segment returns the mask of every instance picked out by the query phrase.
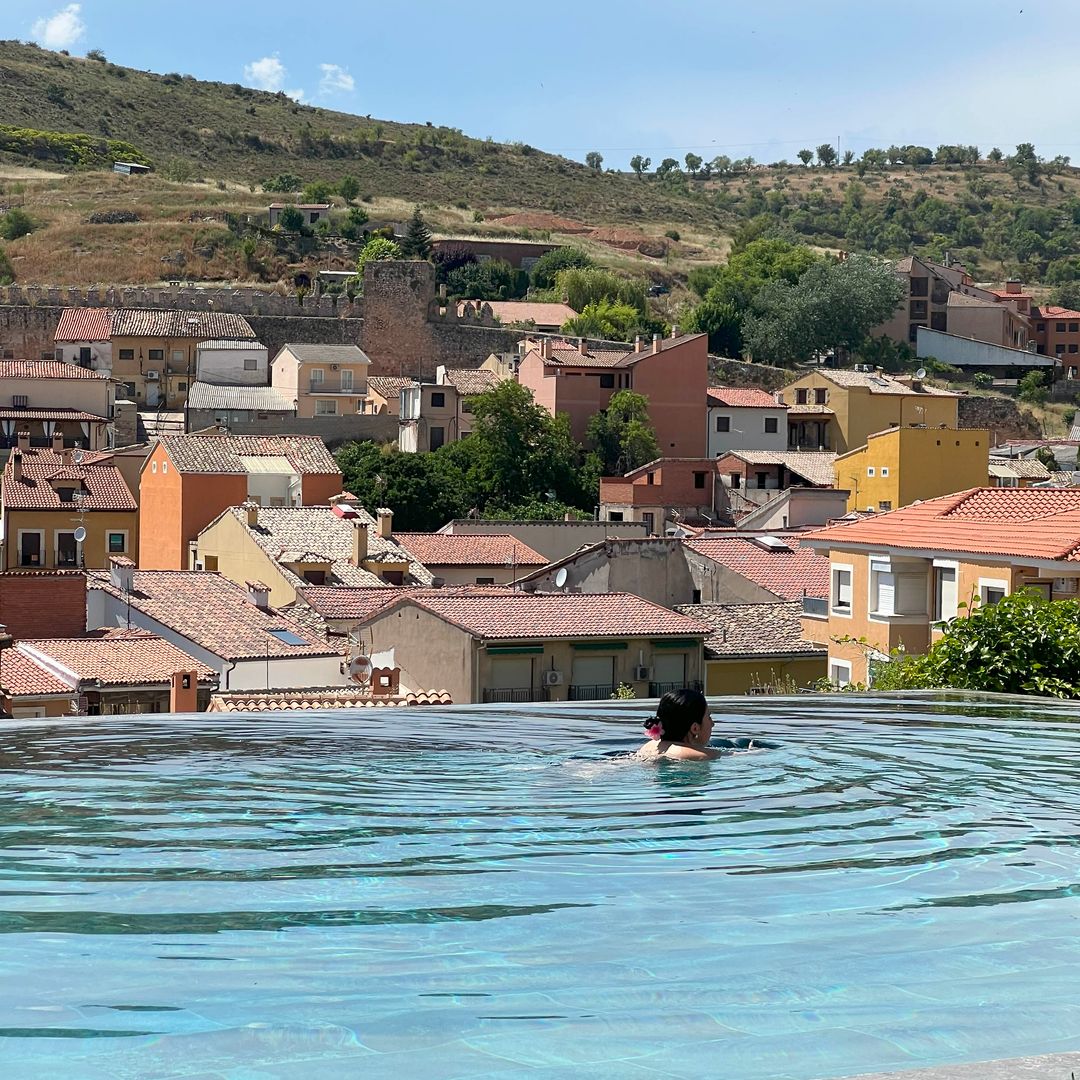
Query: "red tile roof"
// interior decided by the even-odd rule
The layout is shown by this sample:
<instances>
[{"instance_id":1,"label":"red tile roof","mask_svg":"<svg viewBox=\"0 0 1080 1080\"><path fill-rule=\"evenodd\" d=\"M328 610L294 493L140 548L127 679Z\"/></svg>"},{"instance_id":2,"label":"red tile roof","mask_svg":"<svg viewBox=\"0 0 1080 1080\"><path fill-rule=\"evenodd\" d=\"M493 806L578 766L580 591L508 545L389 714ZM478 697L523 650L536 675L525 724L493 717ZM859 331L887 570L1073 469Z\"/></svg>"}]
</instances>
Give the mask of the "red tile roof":
<instances>
[{"instance_id":1,"label":"red tile roof","mask_svg":"<svg viewBox=\"0 0 1080 1080\"><path fill-rule=\"evenodd\" d=\"M64 510L74 513L81 511L136 511L138 507L117 466L87 458L79 465L64 462L63 456L50 449L31 448L23 452L13 451L4 470L2 484L2 502L7 510ZM83 502L61 500L59 492L54 488L53 483L85 492ZM15 461L21 461L22 477L18 481L14 477Z\"/></svg>"},{"instance_id":2,"label":"red tile roof","mask_svg":"<svg viewBox=\"0 0 1080 1080\"><path fill-rule=\"evenodd\" d=\"M309 586L298 591L307 605L325 619L365 622L381 610L390 606L404 597L425 596L431 593L438 595L478 595L503 597L511 594L512 590L506 586L452 586L440 588L396 587L392 586L374 587Z\"/></svg>"},{"instance_id":3,"label":"red tile roof","mask_svg":"<svg viewBox=\"0 0 1080 1080\"><path fill-rule=\"evenodd\" d=\"M805 595L818 598L828 596L830 567L827 559L808 549L799 547L800 536L796 534L780 534L776 538L786 545L786 549L771 549L749 536L742 536L689 540L685 542L688 548L726 567L785 600L796 600Z\"/></svg>"},{"instance_id":4,"label":"red tile roof","mask_svg":"<svg viewBox=\"0 0 1080 1080\"><path fill-rule=\"evenodd\" d=\"M79 366L58 361L18 359L0 361L0 378L82 379L104 381L107 377L102 373Z\"/></svg>"},{"instance_id":5,"label":"red tile roof","mask_svg":"<svg viewBox=\"0 0 1080 1080\"><path fill-rule=\"evenodd\" d=\"M165 640L147 631L127 628L100 630L85 637L52 639L24 640L19 642L16 650L55 672L60 668L72 673L76 682L89 681L106 685L127 685L168 684L172 675L180 671L197 671L200 683L217 683L216 672Z\"/></svg>"},{"instance_id":6,"label":"red tile roof","mask_svg":"<svg viewBox=\"0 0 1080 1080\"><path fill-rule=\"evenodd\" d=\"M48 670L18 648L11 648L4 651L0 664L0 687L9 695L15 697L39 697L59 695L73 699L76 694L75 688Z\"/></svg>"},{"instance_id":7,"label":"red tile roof","mask_svg":"<svg viewBox=\"0 0 1080 1080\"><path fill-rule=\"evenodd\" d=\"M1037 319L1065 319L1080 320L1080 312L1059 306L1049 305L1034 308L1032 312L1033 316Z\"/></svg>"},{"instance_id":8,"label":"red tile roof","mask_svg":"<svg viewBox=\"0 0 1080 1080\"><path fill-rule=\"evenodd\" d=\"M204 434L160 436L158 440L166 451L178 471L196 473L235 473L244 474L248 471L241 458L246 457L285 457L297 473L331 475L340 473L340 469L321 438L317 436L292 435L270 436L239 436Z\"/></svg>"},{"instance_id":9,"label":"red tile roof","mask_svg":"<svg viewBox=\"0 0 1080 1080\"><path fill-rule=\"evenodd\" d=\"M789 407L785 404L778 402L772 394L757 388L715 387L711 387L707 389L708 406L785 409Z\"/></svg>"},{"instance_id":10,"label":"red tile roof","mask_svg":"<svg viewBox=\"0 0 1080 1080\"><path fill-rule=\"evenodd\" d=\"M971 489L875 516L802 535L803 542L825 550L853 545L1075 562L1080 561L1080 488L986 488Z\"/></svg>"},{"instance_id":11,"label":"red tile roof","mask_svg":"<svg viewBox=\"0 0 1080 1080\"><path fill-rule=\"evenodd\" d=\"M480 394L495 387L502 380L495 372L485 369L447 369L445 373L445 383L454 387L462 396L467 396Z\"/></svg>"},{"instance_id":12,"label":"red tile roof","mask_svg":"<svg viewBox=\"0 0 1080 1080\"><path fill-rule=\"evenodd\" d=\"M233 313L186 310L120 309L113 312L112 337L161 337L202 341L216 339L256 339L256 335L245 318Z\"/></svg>"},{"instance_id":13,"label":"red tile roof","mask_svg":"<svg viewBox=\"0 0 1080 1080\"><path fill-rule=\"evenodd\" d=\"M712 659L780 658L827 655L828 649L823 645L805 640L802 634L802 604L796 600L778 603L740 604L702 604L677 606L676 610L709 623L715 630L705 642L705 656Z\"/></svg>"},{"instance_id":14,"label":"red tile roof","mask_svg":"<svg viewBox=\"0 0 1080 1080\"><path fill-rule=\"evenodd\" d=\"M54 338L56 342L106 341L110 340L113 314L112 309L96 308L67 308L62 311Z\"/></svg>"},{"instance_id":15,"label":"red tile roof","mask_svg":"<svg viewBox=\"0 0 1080 1080\"><path fill-rule=\"evenodd\" d=\"M395 695L373 696L358 687L328 687L297 690L241 691L213 694L208 712L238 712L247 713L304 710L302 711L337 709L449 705L453 703L450 695L446 690L399 693Z\"/></svg>"},{"instance_id":16,"label":"red tile roof","mask_svg":"<svg viewBox=\"0 0 1080 1080\"><path fill-rule=\"evenodd\" d=\"M546 565L549 560L509 534L489 534L394 533L394 539L411 553L419 562L428 567L461 566L509 567L513 565L521 567Z\"/></svg>"},{"instance_id":17,"label":"red tile roof","mask_svg":"<svg viewBox=\"0 0 1080 1080\"><path fill-rule=\"evenodd\" d=\"M109 423L108 419L100 415L81 411L71 408L0 408L0 419L33 420L53 420L79 422L88 422Z\"/></svg>"},{"instance_id":18,"label":"red tile roof","mask_svg":"<svg viewBox=\"0 0 1080 1080\"><path fill-rule=\"evenodd\" d=\"M129 600L131 607L158 623L171 629L193 643L226 660L323 656L336 655L340 650L319 641L310 631L273 608L259 608L249 601L246 590L214 572L182 571L134 571L132 592L129 598L113 585L108 571L88 571L87 576L88 589L105 591L117 599ZM306 644L292 645L271 635L273 629L285 630L300 637Z\"/></svg>"}]
</instances>

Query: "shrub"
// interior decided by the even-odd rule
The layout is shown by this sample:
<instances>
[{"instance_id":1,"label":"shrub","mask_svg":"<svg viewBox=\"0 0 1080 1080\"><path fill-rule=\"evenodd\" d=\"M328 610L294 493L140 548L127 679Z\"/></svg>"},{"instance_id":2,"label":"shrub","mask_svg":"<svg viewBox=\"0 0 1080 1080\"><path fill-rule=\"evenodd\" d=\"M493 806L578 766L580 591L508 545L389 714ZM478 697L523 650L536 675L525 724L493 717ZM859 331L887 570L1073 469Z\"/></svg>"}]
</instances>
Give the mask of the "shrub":
<instances>
[{"instance_id":1,"label":"shrub","mask_svg":"<svg viewBox=\"0 0 1080 1080\"><path fill-rule=\"evenodd\" d=\"M288 173L281 173L276 176L263 181L263 189L268 192L281 193L291 193L299 190L303 183L301 177Z\"/></svg>"},{"instance_id":2,"label":"shrub","mask_svg":"<svg viewBox=\"0 0 1080 1080\"><path fill-rule=\"evenodd\" d=\"M14 271L12 266L3 249L0 249L0 285L8 285L13 283L15 279Z\"/></svg>"},{"instance_id":3,"label":"shrub","mask_svg":"<svg viewBox=\"0 0 1080 1080\"><path fill-rule=\"evenodd\" d=\"M107 62L106 56L102 50L97 48L89 50L86 54L86 59L101 62Z\"/></svg>"},{"instance_id":4,"label":"shrub","mask_svg":"<svg viewBox=\"0 0 1080 1080\"><path fill-rule=\"evenodd\" d=\"M133 145L125 141L102 139L83 133L66 133L0 125L0 150L38 160L53 161L86 169L111 168L114 160L123 160L151 166L151 161Z\"/></svg>"},{"instance_id":5,"label":"shrub","mask_svg":"<svg viewBox=\"0 0 1080 1080\"><path fill-rule=\"evenodd\" d=\"M972 377L972 383L977 387L985 389L993 386L993 376L987 372L980 371L974 373Z\"/></svg>"},{"instance_id":6,"label":"shrub","mask_svg":"<svg viewBox=\"0 0 1080 1080\"><path fill-rule=\"evenodd\" d=\"M675 229L670 229L665 231L665 236L670 239L677 242L681 239L679 231Z\"/></svg>"},{"instance_id":7,"label":"shrub","mask_svg":"<svg viewBox=\"0 0 1080 1080\"><path fill-rule=\"evenodd\" d=\"M29 234L34 230L37 224L25 211L18 207L14 207L0 217L0 237L10 241Z\"/></svg>"},{"instance_id":8,"label":"shrub","mask_svg":"<svg viewBox=\"0 0 1080 1080\"><path fill-rule=\"evenodd\" d=\"M591 268L596 264L587 253L576 247L561 247L545 253L535 263L531 271L532 283L535 288L553 288L556 277L560 271L572 268Z\"/></svg>"}]
</instances>

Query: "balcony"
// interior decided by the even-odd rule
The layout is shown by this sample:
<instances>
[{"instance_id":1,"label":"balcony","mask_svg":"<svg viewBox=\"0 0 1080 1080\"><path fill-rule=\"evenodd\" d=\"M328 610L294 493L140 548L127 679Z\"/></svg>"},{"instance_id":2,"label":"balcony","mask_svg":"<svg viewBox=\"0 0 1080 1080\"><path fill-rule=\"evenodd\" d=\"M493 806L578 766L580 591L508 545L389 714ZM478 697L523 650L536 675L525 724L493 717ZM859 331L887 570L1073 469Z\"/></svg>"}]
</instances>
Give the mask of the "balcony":
<instances>
[{"instance_id":1,"label":"balcony","mask_svg":"<svg viewBox=\"0 0 1080 1080\"><path fill-rule=\"evenodd\" d=\"M540 702L549 701L549 693L546 687L524 687L522 688L511 688L487 689L483 690L482 699L484 703L519 703Z\"/></svg>"},{"instance_id":2,"label":"balcony","mask_svg":"<svg viewBox=\"0 0 1080 1080\"><path fill-rule=\"evenodd\" d=\"M829 604L828 599L824 598L812 597L803 595L802 600L802 611L804 615L820 618L827 618L829 613Z\"/></svg>"},{"instance_id":3,"label":"balcony","mask_svg":"<svg viewBox=\"0 0 1080 1080\"><path fill-rule=\"evenodd\" d=\"M313 380L308 383L307 392L313 394L338 394L362 397L366 396L366 385L347 383L339 379L317 381Z\"/></svg>"},{"instance_id":4,"label":"balcony","mask_svg":"<svg viewBox=\"0 0 1080 1080\"><path fill-rule=\"evenodd\" d=\"M665 694L683 689L688 689L700 692L704 692L704 686L702 682L697 680L690 681L662 682L649 682L649 686L648 697L661 697Z\"/></svg>"},{"instance_id":5,"label":"balcony","mask_svg":"<svg viewBox=\"0 0 1080 1080\"><path fill-rule=\"evenodd\" d=\"M568 701L604 700L610 700L616 688L614 684L595 684L591 685L571 684L568 688Z\"/></svg>"}]
</instances>

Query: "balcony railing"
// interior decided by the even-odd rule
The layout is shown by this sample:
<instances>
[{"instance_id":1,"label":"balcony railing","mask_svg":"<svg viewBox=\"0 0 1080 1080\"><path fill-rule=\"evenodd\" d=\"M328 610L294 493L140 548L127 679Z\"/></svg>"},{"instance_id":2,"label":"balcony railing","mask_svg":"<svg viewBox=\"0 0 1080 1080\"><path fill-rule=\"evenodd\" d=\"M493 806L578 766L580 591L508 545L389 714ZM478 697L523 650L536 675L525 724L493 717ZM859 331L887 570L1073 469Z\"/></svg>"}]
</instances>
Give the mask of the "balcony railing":
<instances>
[{"instance_id":1,"label":"balcony railing","mask_svg":"<svg viewBox=\"0 0 1080 1080\"><path fill-rule=\"evenodd\" d=\"M517 703L540 702L549 700L549 693L546 687L525 687L523 688L512 688L484 689L483 694L483 703Z\"/></svg>"},{"instance_id":2,"label":"balcony railing","mask_svg":"<svg viewBox=\"0 0 1080 1080\"><path fill-rule=\"evenodd\" d=\"M595 684L591 685L571 684L568 688L568 700L573 701L596 700L610 700L615 690L614 684Z\"/></svg>"},{"instance_id":3,"label":"balcony railing","mask_svg":"<svg viewBox=\"0 0 1080 1080\"><path fill-rule=\"evenodd\" d=\"M829 604L826 598L803 596L802 601L802 608L803 614L818 617L827 617L829 612Z\"/></svg>"},{"instance_id":4,"label":"balcony railing","mask_svg":"<svg viewBox=\"0 0 1080 1080\"><path fill-rule=\"evenodd\" d=\"M362 385L344 383L339 379L318 381L308 381L308 392L315 394L349 394L355 396L365 396L366 388Z\"/></svg>"},{"instance_id":5,"label":"balcony railing","mask_svg":"<svg viewBox=\"0 0 1080 1080\"><path fill-rule=\"evenodd\" d=\"M667 693L683 689L688 689L703 692L704 688L703 683L697 680L689 681L661 682L649 682L649 697L661 697Z\"/></svg>"}]
</instances>

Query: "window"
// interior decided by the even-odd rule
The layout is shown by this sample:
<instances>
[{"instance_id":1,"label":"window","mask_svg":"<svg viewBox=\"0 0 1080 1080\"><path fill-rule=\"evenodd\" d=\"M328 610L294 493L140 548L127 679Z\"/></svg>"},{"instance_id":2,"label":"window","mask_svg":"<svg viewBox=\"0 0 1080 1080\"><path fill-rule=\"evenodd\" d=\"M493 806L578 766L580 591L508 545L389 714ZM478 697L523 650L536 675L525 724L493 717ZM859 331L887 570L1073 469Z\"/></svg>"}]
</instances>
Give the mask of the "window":
<instances>
[{"instance_id":1,"label":"window","mask_svg":"<svg viewBox=\"0 0 1080 1080\"><path fill-rule=\"evenodd\" d=\"M910 323L909 328L908 339L911 344L917 342L919 328L921 324L917 323Z\"/></svg>"},{"instance_id":2,"label":"window","mask_svg":"<svg viewBox=\"0 0 1080 1080\"><path fill-rule=\"evenodd\" d=\"M495 581L494 577L477 577L475 583L478 585L494 585Z\"/></svg>"},{"instance_id":3,"label":"window","mask_svg":"<svg viewBox=\"0 0 1080 1080\"><path fill-rule=\"evenodd\" d=\"M75 567L79 565L78 550L78 545L73 531L57 531L55 535L56 545L56 567Z\"/></svg>"},{"instance_id":4,"label":"window","mask_svg":"<svg viewBox=\"0 0 1080 1080\"><path fill-rule=\"evenodd\" d=\"M829 678L834 686L841 687L848 685L851 681L851 663L846 661L834 659L829 657Z\"/></svg>"},{"instance_id":5,"label":"window","mask_svg":"<svg viewBox=\"0 0 1080 1080\"><path fill-rule=\"evenodd\" d=\"M871 478L875 476L875 467L867 467L866 472L867 477L871 477Z\"/></svg>"},{"instance_id":6,"label":"window","mask_svg":"<svg viewBox=\"0 0 1080 1080\"><path fill-rule=\"evenodd\" d=\"M28 395L12 395L12 408L27 408L29 403L29 399Z\"/></svg>"},{"instance_id":7,"label":"window","mask_svg":"<svg viewBox=\"0 0 1080 1080\"><path fill-rule=\"evenodd\" d=\"M1068 325L1068 333L1077 333L1080 328L1080 323L1074 322L1070 322Z\"/></svg>"},{"instance_id":8,"label":"window","mask_svg":"<svg viewBox=\"0 0 1080 1080\"><path fill-rule=\"evenodd\" d=\"M177 388L178 392L182 392L187 391L188 385L186 381L182 381L177 383Z\"/></svg>"},{"instance_id":9,"label":"window","mask_svg":"<svg viewBox=\"0 0 1080 1080\"><path fill-rule=\"evenodd\" d=\"M185 356L183 349L175 349L171 351L171 359L173 363L183 363Z\"/></svg>"},{"instance_id":10,"label":"window","mask_svg":"<svg viewBox=\"0 0 1080 1080\"><path fill-rule=\"evenodd\" d=\"M44 547L44 530L18 530L19 566L41 566Z\"/></svg>"},{"instance_id":11,"label":"window","mask_svg":"<svg viewBox=\"0 0 1080 1080\"><path fill-rule=\"evenodd\" d=\"M167 475L168 471L168 460L163 460L162 463L162 473Z\"/></svg>"},{"instance_id":12,"label":"window","mask_svg":"<svg viewBox=\"0 0 1080 1080\"><path fill-rule=\"evenodd\" d=\"M404 584L404 571L396 571L386 570L381 572L380 577L387 584L400 586Z\"/></svg>"},{"instance_id":13,"label":"window","mask_svg":"<svg viewBox=\"0 0 1080 1080\"><path fill-rule=\"evenodd\" d=\"M321 384L325 381L325 370L321 368L312 368L309 373L309 380L312 385Z\"/></svg>"},{"instance_id":14,"label":"window","mask_svg":"<svg viewBox=\"0 0 1080 1080\"><path fill-rule=\"evenodd\" d=\"M150 361L164 361L164 349L148 349L148 356Z\"/></svg>"},{"instance_id":15,"label":"window","mask_svg":"<svg viewBox=\"0 0 1080 1080\"><path fill-rule=\"evenodd\" d=\"M324 570L305 570L303 573L304 580L313 585L325 585L326 573Z\"/></svg>"},{"instance_id":16,"label":"window","mask_svg":"<svg viewBox=\"0 0 1080 1080\"><path fill-rule=\"evenodd\" d=\"M90 347L80 347L79 350L79 357L78 357L80 365L87 366L90 364L91 358L91 351ZM51 359L51 355L49 353L45 353L43 357L45 359Z\"/></svg>"},{"instance_id":17,"label":"window","mask_svg":"<svg viewBox=\"0 0 1080 1080\"><path fill-rule=\"evenodd\" d=\"M137 394L136 384L132 382L125 382L123 385L125 397L130 401L135 401Z\"/></svg>"},{"instance_id":18,"label":"window","mask_svg":"<svg viewBox=\"0 0 1080 1080\"><path fill-rule=\"evenodd\" d=\"M1008 595L1009 586L1007 581L1003 580L980 578L978 583L979 587L979 597L982 604L986 606L992 605L997 603Z\"/></svg>"},{"instance_id":19,"label":"window","mask_svg":"<svg viewBox=\"0 0 1080 1080\"><path fill-rule=\"evenodd\" d=\"M430 428L429 441L429 450L435 451L444 445L446 441L445 428L441 426L434 426Z\"/></svg>"},{"instance_id":20,"label":"window","mask_svg":"<svg viewBox=\"0 0 1080 1080\"><path fill-rule=\"evenodd\" d=\"M647 485L655 485L655 472L649 472L646 479Z\"/></svg>"},{"instance_id":21,"label":"window","mask_svg":"<svg viewBox=\"0 0 1080 1080\"><path fill-rule=\"evenodd\" d=\"M348 390L352 390L354 373L351 369L341 370L340 377L340 384L343 391Z\"/></svg>"},{"instance_id":22,"label":"window","mask_svg":"<svg viewBox=\"0 0 1080 1080\"><path fill-rule=\"evenodd\" d=\"M927 315L927 300L913 300L910 304L910 319L925 319Z\"/></svg>"},{"instance_id":23,"label":"window","mask_svg":"<svg viewBox=\"0 0 1080 1080\"><path fill-rule=\"evenodd\" d=\"M721 433L725 433L730 431L731 418L728 416L716 416L716 432Z\"/></svg>"},{"instance_id":24,"label":"window","mask_svg":"<svg viewBox=\"0 0 1080 1080\"><path fill-rule=\"evenodd\" d=\"M1036 328L1039 333L1045 332L1046 326L1047 325L1043 322L1038 322Z\"/></svg>"},{"instance_id":25,"label":"window","mask_svg":"<svg viewBox=\"0 0 1080 1080\"><path fill-rule=\"evenodd\" d=\"M930 327L934 330L945 332L947 328L947 312L930 312Z\"/></svg>"},{"instance_id":26,"label":"window","mask_svg":"<svg viewBox=\"0 0 1080 1080\"><path fill-rule=\"evenodd\" d=\"M121 531L119 532L107 532L107 549L110 554L121 554L125 552L127 547L127 536L126 532Z\"/></svg>"},{"instance_id":27,"label":"window","mask_svg":"<svg viewBox=\"0 0 1080 1080\"><path fill-rule=\"evenodd\" d=\"M431 396L431 404L432 408L441 408L445 407L445 392L433 392Z\"/></svg>"},{"instance_id":28,"label":"window","mask_svg":"<svg viewBox=\"0 0 1080 1080\"><path fill-rule=\"evenodd\" d=\"M158 471L158 465L157 461L152 461L151 464L152 469L152 473L156 474Z\"/></svg>"},{"instance_id":29,"label":"window","mask_svg":"<svg viewBox=\"0 0 1080 1080\"><path fill-rule=\"evenodd\" d=\"M700 589L696 588L692 590L692 604L701 604L702 593Z\"/></svg>"},{"instance_id":30,"label":"window","mask_svg":"<svg viewBox=\"0 0 1080 1080\"><path fill-rule=\"evenodd\" d=\"M848 565L833 565L831 569L831 608L833 613L850 617L852 610L852 578L853 568Z\"/></svg>"},{"instance_id":31,"label":"window","mask_svg":"<svg viewBox=\"0 0 1080 1080\"><path fill-rule=\"evenodd\" d=\"M609 374L601 374L599 377L599 384L601 388L615 388L615 378L614 374L607 373Z\"/></svg>"},{"instance_id":32,"label":"window","mask_svg":"<svg viewBox=\"0 0 1080 1080\"><path fill-rule=\"evenodd\" d=\"M887 512L892 510L892 504L891 500L880 500L878 506L878 512Z\"/></svg>"},{"instance_id":33,"label":"window","mask_svg":"<svg viewBox=\"0 0 1080 1080\"><path fill-rule=\"evenodd\" d=\"M651 535L654 531L654 514L651 512L644 512L642 515L642 521L646 526L647 532Z\"/></svg>"},{"instance_id":34,"label":"window","mask_svg":"<svg viewBox=\"0 0 1080 1080\"><path fill-rule=\"evenodd\" d=\"M204 566L206 571L212 571L216 572L218 569L218 556L214 555L206 555L204 558Z\"/></svg>"},{"instance_id":35,"label":"window","mask_svg":"<svg viewBox=\"0 0 1080 1080\"><path fill-rule=\"evenodd\" d=\"M740 474L736 472L732 472L730 475L730 485L732 489L739 489L741 486L741 481L742 479Z\"/></svg>"},{"instance_id":36,"label":"window","mask_svg":"<svg viewBox=\"0 0 1080 1080\"><path fill-rule=\"evenodd\" d=\"M258 362L256 358L245 358L243 362L243 369L246 371L253 371L258 369Z\"/></svg>"},{"instance_id":37,"label":"window","mask_svg":"<svg viewBox=\"0 0 1080 1080\"><path fill-rule=\"evenodd\" d=\"M118 355L120 360L134 360L134 348L121 348Z\"/></svg>"},{"instance_id":38,"label":"window","mask_svg":"<svg viewBox=\"0 0 1080 1080\"><path fill-rule=\"evenodd\" d=\"M957 568L955 566L935 565L933 570L934 588L934 606L933 613L934 621L946 621L955 618L958 612Z\"/></svg>"},{"instance_id":39,"label":"window","mask_svg":"<svg viewBox=\"0 0 1080 1080\"><path fill-rule=\"evenodd\" d=\"M872 614L883 617L895 615L895 602L896 582L889 563L876 563L871 560L870 585L870 610Z\"/></svg>"},{"instance_id":40,"label":"window","mask_svg":"<svg viewBox=\"0 0 1080 1080\"><path fill-rule=\"evenodd\" d=\"M1065 353L1065 348L1066 348L1064 343L1057 343L1055 347L1055 354L1059 356Z\"/></svg>"},{"instance_id":41,"label":"window","mask_svg":"<svg viewBox=\"0 0 1080 1080\"><path fill-rule=\"evenodd\" d=\"M759 471L755 473L757 488L760 489L766 489L768 481L768 473L764 471Z\"/></svg>"},{"instance_id":42,"label":"window","mask_svg":"<svg viewBox=\"0 0 1080 1080\"><path fill-rule=\"evenodd\" d=\"M1068 353L1072 354L1076 354L1078 351L1078 344L1074 343L1070 343L1068 346Z\"/></svg>"},{"instance_id":43,"label":"window","mask_svg":"<svg viewBox=\"0 0 1080 1080\"><path fill-rule=\"evenodd\" d=\"M702 472L694 472L694 485L695 489L704 489L706 485L706 473Z\"/></svg>"},{"instance_id":44,"label":"window","mask_svg":"<svg viewBox=\"0 0 1080 1080\"><path fill-rule=\"evenodd\" d=\"M1055 325L1055 331L1061 333L1066 331L1066 322L1057 322Z\"/></svg>"},{"instance_id":45,"label":"window","mask_svg":"<svg viewBox=\"0 0 1080 1080\"><path fill-rule=\"evenodd\" d=\"M764 420L764 433L778 433L778 419L775 417L766 417Z\"/></svg>"},{"instance_id":46,"label":"window","mask_svg":"<svg viewBox=\"0 0 1080 1080\"><path fill-rule=\"evenodd\" d=\"M468 399L464 399L461 404L461 410L462 414L472 415L473 409L471 403Z\"/></svg>"},{"instance_id":47,"label":"window","mask_svg":"<svg viewBox=\"0 0 1080 1080\"><path fill-rule=\"evenodd\" d=\"M819 387L814 390L816 404L823 405L827 403L827 399L828 393L827 388Z\"/></svg>"},{"instance_id":48,"label":"window","mask_svg":"<svg viewBox=\"0 0 1080 1080\"><path fill-rule=\"evenodd\" d=\"M807 404L808 400L808 390L805 388L796 388L796 404Z\"/></svg>"},{"instance_id":49,"label":"window","mask_svg":"<svg viewBox=\"0 0 1080 1080\"><path fill-rule=\"evenodd\" d=\"M266 631L270 636L282 643L293 646L308 646L310 643L296 634L289 630L284 628L271 628Z\"/></svg>"},{"instance_id":50,"label":"window","mask_svg":"<svg viewBox=\"0 0 1080 1080\"><path fill-rule=\"evenodd\" d=\"M625 519L622 511L609 511L607 520L614 522L621 522Z\"/></svg>"},{"instance_id":51,"label":"window","mask_svg":"<svg viewBox=\"0 0 1080 1080\"><path fill-rule=\"evenodd\" d=\"M928 296L928 277L912 277L910 280L910 296L915 297L924 297Z\"/></svg>"},{"instance_id":52,"label":"window","mask_svg":"<svg viewBox=\"0 0 1080 1080\"><path fill-rule=\"evenodd\" d=\"M331 416L337 414L337 401L330 399L316 399L315 404L315 416Z\"/></svg>"},{"instance_id":53,"label":"window","mask_svg":"<svg viewBox=\"0 0 1080 1080\"><path fill-rule=\"evenodd\" d=\"M880 476L884 478L889 476L889 467L885 466L880 468Z\"/></svg>"}]
</instances>

